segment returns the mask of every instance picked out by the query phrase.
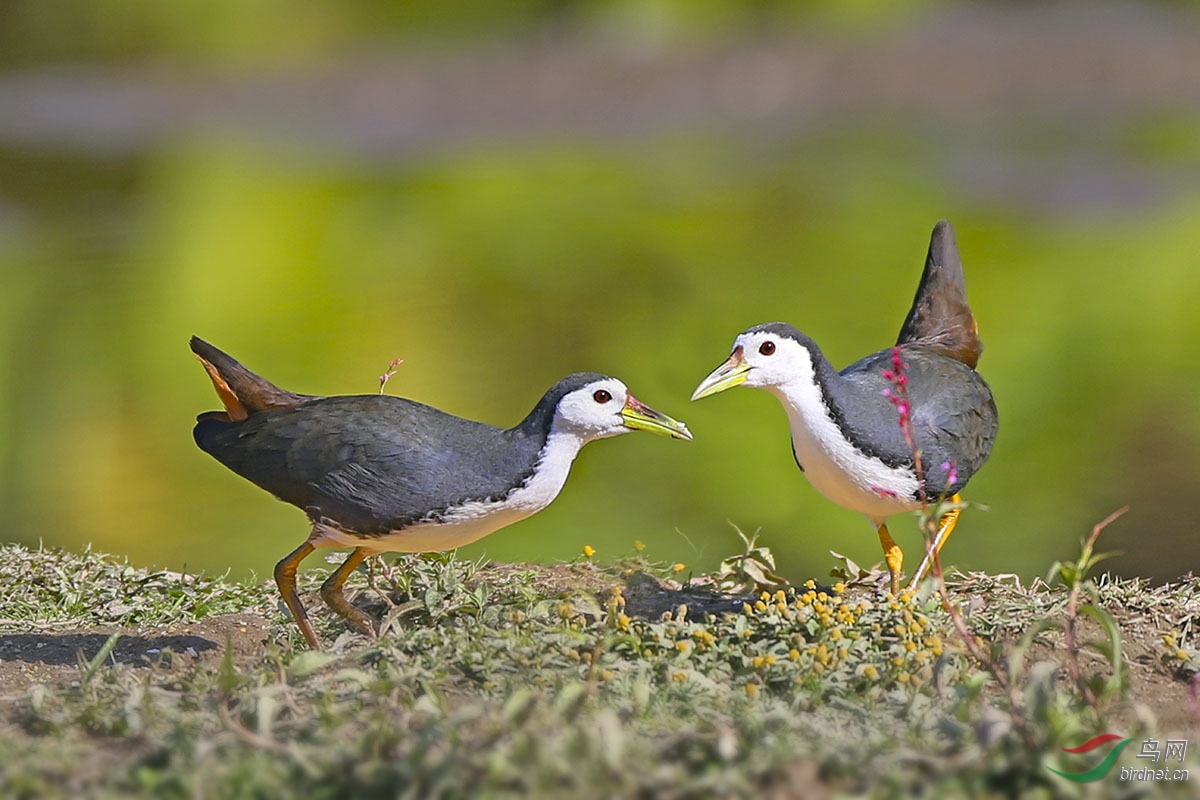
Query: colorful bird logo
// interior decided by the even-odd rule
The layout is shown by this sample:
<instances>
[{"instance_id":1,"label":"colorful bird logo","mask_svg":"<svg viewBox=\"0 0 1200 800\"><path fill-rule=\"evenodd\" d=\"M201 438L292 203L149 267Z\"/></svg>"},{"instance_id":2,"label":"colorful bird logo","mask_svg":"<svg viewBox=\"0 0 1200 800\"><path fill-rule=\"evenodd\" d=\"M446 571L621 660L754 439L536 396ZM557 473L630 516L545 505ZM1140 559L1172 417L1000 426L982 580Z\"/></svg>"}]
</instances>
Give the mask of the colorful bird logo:
<instances>
[{"instance_id":1,"label":"colorful bird logo","mask_svg":"<svg viewBox=\"0 0 1200 800\"><path fill-rule=\"evenodd\" d=\"M1103 760L1090 769L1080 773L1068 773L1047 766L1047 769L1066 779L1080 783L1097 781L1108 774L1120 754L1126 746L1133 741L1133 738L1124 738L1119 735L1110 733L1105 733L1096 736L1081 745L1071 748L1062 748L1064 752L1076 754L1088 752L1115 740L1120 740L1118 744L1112 748Z\"/></svg>"}]
</instances>

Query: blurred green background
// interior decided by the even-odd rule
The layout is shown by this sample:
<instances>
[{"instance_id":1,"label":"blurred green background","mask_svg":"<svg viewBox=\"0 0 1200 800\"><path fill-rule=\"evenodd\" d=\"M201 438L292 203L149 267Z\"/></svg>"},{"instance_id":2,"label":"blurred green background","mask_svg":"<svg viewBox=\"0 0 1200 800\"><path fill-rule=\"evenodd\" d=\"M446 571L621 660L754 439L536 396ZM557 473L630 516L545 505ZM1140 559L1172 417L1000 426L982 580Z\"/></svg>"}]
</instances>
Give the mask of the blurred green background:
<instances>
[{"instance_id":1,"label":"blurred green background","mask_svg":"<svg viewBox=\"0 0 1200 800\"><path fill-rule=\"evenodd\" d=\"M933 223L944 215L955 223L986 351L979 367L997 395L1002 427L992 458L967 493L990 510L968 510L946 553L960 567L1038 576L1115 507L1133 507L1100 541L1118 571L1164 579L1198 568L1195 527L1200 516L1200 47L1200 17L1193 3L736 2L729 0L288 3L2 0L0 35L0 515L4 539L125 553L137 564L262 576L308 533L303 516L220 467L191 443L193 416L219 405L186 340L198 333L282 386L305 393L372 393L390 358L405 359L387 390L498 425L515 424L558 377L579 369L619 375L641 399L691 424L692 444L638 434L588 446L560 498L545 512L468 548L497 560L569 560L587 543L609 558L644 540L650 556L706 569L740 548L732 525L760 534L793 580L827 573L832 548L870 564L880 555L868 523L818 497L793 464L783 411L769 394L742 390L690 405L688 395L747 325L785 319L812 335L838 367L892 343L915 289ZM919 547L914 524L896 519L891 528L913 558Z\"/></svg>"}]
</instances>

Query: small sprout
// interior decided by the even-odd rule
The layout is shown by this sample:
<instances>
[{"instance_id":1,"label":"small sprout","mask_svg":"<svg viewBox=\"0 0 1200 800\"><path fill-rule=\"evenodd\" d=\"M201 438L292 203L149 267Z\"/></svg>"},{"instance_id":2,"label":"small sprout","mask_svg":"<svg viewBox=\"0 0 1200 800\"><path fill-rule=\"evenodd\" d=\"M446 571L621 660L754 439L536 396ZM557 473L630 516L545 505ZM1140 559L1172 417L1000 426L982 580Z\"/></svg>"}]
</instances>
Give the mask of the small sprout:
<instances>
[{"instance_id":1,"label":"small sprout","mask_svg":"<svg viewBox=\"0 0 1200 800\"><path fill-rule=\"evenodd\" d=\"M390 361L387 369L384 374L379 376L379 381L380 385L379 394L384 394L386 385L390 378L396 374L396 368L403 363L403 359L396 358Z\"/></svg>"}]
</instances>

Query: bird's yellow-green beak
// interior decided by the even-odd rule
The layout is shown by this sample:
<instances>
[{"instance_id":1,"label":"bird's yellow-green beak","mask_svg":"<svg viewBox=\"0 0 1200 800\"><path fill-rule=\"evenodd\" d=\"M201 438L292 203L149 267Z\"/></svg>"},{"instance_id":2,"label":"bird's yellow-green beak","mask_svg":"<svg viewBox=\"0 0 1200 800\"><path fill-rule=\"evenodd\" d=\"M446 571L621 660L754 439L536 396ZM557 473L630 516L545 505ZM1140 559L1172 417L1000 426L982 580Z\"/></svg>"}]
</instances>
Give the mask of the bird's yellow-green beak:
<instances>
[{"instance_id":1,"label":"bird's yellow-green beak","mask_svg":"<svg viewBox=\"0 0 1200 800\"><path fill-rule=\"evenodd\" d=\"M629 394L621 414L625 426L633 430L640 430L681 439L691 440L693 437L686 425L656 410L636 399L633 395Z\"/></svg>"},{"instance_id":2,"label":"bird's yellow-green beak","mask_svg":"<svg viewBox=\"0 0 1200 800\"><path fill-rule=\"evenodd\" d=\"M744 360L742 346L738 345L728 359L713 371L699 384L691 397L693 401L718 393L730 388L743 384L746 380L750 367Z\"/></svg>"}]
</instances>

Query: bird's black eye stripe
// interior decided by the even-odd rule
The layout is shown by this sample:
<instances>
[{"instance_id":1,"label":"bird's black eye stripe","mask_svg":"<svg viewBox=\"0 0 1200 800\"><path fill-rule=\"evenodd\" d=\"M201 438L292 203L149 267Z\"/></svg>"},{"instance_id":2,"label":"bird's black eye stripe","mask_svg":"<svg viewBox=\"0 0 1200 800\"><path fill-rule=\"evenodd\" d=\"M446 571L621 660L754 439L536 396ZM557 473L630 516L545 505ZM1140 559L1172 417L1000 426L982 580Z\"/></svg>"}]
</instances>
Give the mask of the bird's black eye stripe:
<instances>
[{"instance_id":1,"label":"bird's black eye stripe","mask_svg":"<svg viewBox=\"0 0 1200 800\"><path fill-rule=\"evenodd\" d=\"M593 398L598 404L603 404L608 403L613 398L609 391L602 389L594 391Z\"/></svg>"},{"instance_id":2,"label":"bird's black eye stripe","mask_svg":"<svg viewBox=\"0 0 1200 800\"><path fill-rule=\"evenodd\" d=\"M776 346L774 342L769 340L764 342L760 345L759 352L765 356L770 356L775 352Z\"/></svg>"}]
</instances>

